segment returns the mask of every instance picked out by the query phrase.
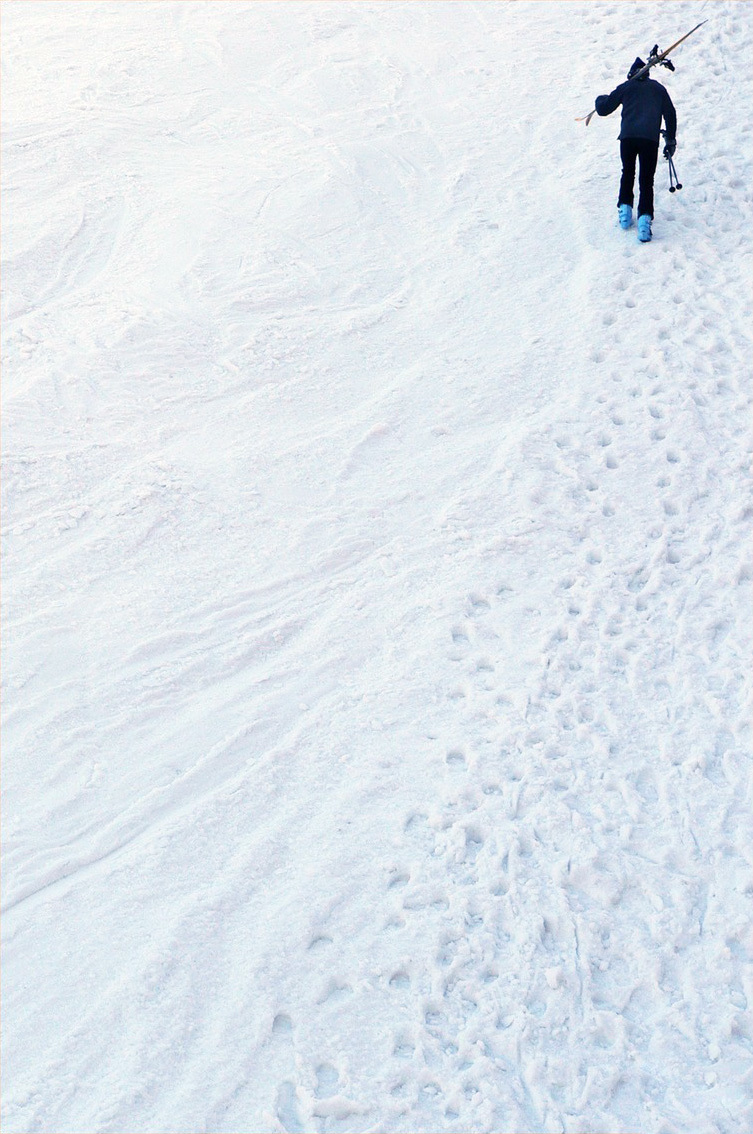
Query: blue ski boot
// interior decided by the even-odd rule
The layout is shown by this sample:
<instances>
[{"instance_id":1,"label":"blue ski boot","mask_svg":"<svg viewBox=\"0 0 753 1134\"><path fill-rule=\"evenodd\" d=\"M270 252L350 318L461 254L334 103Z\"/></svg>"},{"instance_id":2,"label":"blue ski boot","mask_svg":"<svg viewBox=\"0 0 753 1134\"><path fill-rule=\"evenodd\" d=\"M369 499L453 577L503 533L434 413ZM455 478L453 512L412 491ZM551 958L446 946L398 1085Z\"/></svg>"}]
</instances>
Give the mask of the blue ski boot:
<instances>
[{"instance_id":1,"label":"blue ski boot","mask_svg":"<svg viewBox=\"0 0 753 1134\"><path fill-rule=\"evenodd\" d=\"M626 230L630 228L633 220L632 215L632 207L627 204L620 204L618 207L619 222L621 229Z\"/></svg>"},{"instance_id":2,"label":"blue ski boot","mask_svg":"<svg viewBox=\"0 0 753 1134\"><path fill-rule=\"evenodd\" d=\"M638 240L641 242L650 242L652 238L651 216L647 214L639 215L637 223L638 227Z\"/></svg>"}]
</instances>

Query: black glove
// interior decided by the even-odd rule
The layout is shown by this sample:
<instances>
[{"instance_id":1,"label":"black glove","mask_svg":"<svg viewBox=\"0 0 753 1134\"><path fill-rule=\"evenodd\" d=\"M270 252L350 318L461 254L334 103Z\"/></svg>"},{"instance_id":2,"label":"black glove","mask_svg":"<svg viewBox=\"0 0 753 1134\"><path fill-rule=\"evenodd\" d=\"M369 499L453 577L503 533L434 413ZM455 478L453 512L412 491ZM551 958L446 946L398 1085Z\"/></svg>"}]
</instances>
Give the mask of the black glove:
<instances>
[{"instance_id":1,"label":"black glove","mask_svg":"<svg viewBox=\"0 0 753 1134\"><path fill-rule=\"evenodd\" d=\"M677 145L675 138L666 141L663 151L663 155L665 159L669 159L673 157L676 151Z\"/></svg>"}]
</instances>

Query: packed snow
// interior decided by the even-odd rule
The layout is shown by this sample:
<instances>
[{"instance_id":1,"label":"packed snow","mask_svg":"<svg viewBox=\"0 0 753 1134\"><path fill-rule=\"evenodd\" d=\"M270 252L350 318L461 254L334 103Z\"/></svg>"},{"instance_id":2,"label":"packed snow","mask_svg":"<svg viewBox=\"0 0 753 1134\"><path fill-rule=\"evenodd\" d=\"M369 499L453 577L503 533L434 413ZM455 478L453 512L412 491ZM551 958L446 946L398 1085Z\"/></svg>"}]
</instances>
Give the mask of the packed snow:
<instances>
[{"instance_id":1,"label":"packed snow","mask_svg":"<svg viewBox=\"0 0 753 1134\"><path fill-rule=\"evenodd\" d=\"M753 1129L753 803L751 740L751 372L753 5L731 2L188 2L3 2L4 1130L8 1132L477 1132L747 1134ZM669 196L666 162L658 168L653 243L617 228L618 117L576 123L656 41L663 48L707 18L659 76L677 105L679 193Z\"/></svg>"}]
</instances>

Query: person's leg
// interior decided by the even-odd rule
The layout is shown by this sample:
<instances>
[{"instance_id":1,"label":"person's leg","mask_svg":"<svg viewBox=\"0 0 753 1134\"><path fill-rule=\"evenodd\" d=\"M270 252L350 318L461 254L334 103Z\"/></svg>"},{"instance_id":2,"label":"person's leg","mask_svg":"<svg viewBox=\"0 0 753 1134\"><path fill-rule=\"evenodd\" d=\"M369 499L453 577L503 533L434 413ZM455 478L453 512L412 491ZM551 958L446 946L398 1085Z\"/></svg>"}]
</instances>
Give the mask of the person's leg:
<instances>
[{"instance_id":1,"label":"person's leg","mask_svg":"<svg viewBox=\"0 0 753 1134\"><path fill-rule=\"evenodd\" d=\"M658 144L647 140L640 140L638 153L640 158L639 171L639 192L638 215L647 215L652 218L654 213L654 180L658 157Z\"/></svg>"},{"instance_id":2,"label":"person's leg","mask_svg":"<svg viewBox=\"0 0 753 1134\"><path fill-rule=\"evenodd\" d=\"M622 164L622 172L618 200L618 205L626 204L632 208L634 200L634 187L636 163L638 152L638 142L634 139L621 139L620 149Z\"/></svg>"}]
</instances>

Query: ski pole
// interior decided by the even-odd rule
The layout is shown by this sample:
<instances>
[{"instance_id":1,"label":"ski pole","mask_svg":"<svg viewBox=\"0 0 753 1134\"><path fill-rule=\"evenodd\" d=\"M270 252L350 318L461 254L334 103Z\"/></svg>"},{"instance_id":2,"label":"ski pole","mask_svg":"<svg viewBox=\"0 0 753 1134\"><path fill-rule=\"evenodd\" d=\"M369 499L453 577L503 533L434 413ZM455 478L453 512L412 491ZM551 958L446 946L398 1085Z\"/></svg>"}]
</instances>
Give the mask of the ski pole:
<instances>
[{"instance_id":1,"label":"ski pole","mask_svg":"<svg viewBox=\"0 0 753 1134\"><path fill-rule=\"evenodd\" d=\"M673 193L677 190L682 190L682 185L679 181L672 157L668 157L669 174L670 180L669 192Z\"/></svg>"}]
</instances>

